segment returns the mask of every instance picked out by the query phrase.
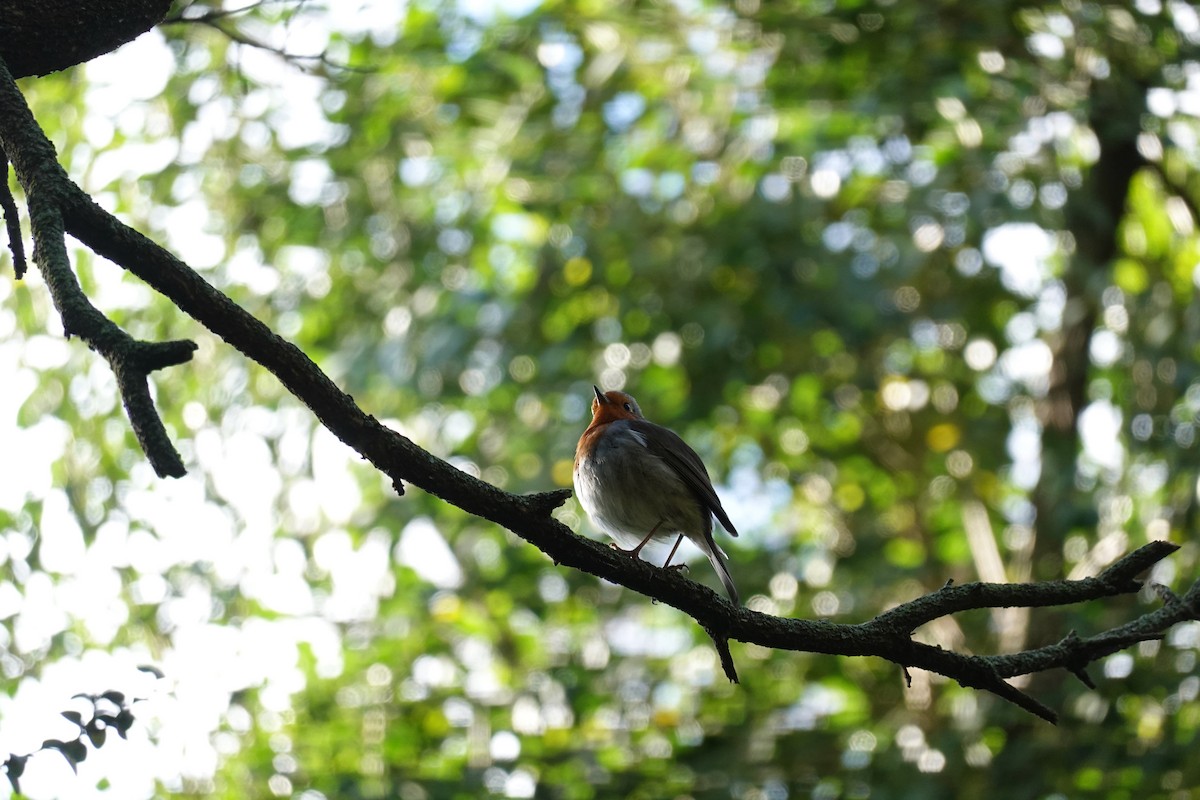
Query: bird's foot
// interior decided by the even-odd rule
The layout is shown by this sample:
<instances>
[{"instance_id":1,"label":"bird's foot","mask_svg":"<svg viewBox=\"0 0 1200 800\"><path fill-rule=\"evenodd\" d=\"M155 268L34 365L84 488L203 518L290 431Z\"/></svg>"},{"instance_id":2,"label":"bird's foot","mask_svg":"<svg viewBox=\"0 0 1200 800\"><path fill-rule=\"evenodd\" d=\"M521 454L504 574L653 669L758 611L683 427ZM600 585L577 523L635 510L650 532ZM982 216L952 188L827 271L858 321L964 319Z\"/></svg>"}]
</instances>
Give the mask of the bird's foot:
<instances>
[{"instance_id":1,"label":"bird's foot","mask_svg":"<svg viewBox=\"0 0 1200 800\"><path fill-rule=\"evenodd\" d=\"M663 567L664 570L686 573L690 572L689 566L685 563L680 563L676 564L671 564Z\"/></svg>"},{"instance_id":2,"label":"bird's foot","mask_svg":"<svg viewBox=\"0 0 1200 800\"><path fill-rule=\"evenodd\" d=\"M643 546L639 546L632 549L624 549L614 542L609 542L610 548L635 560L639 558Z\"/></svg>"}]
</instances>

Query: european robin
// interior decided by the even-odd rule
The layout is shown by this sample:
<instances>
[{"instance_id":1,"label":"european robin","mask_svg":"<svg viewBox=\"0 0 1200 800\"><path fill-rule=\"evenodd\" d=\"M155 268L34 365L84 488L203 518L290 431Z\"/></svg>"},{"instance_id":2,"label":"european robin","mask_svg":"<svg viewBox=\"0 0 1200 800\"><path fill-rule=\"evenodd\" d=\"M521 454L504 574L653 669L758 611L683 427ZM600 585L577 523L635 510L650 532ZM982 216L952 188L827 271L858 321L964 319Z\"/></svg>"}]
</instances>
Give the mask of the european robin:
<instances>
[{"instance_id":1,"label":"european robin","mask_svg":"<svg viewBox=\"0 0 1200 800\"><path fill-rule=\"evenodd\" d=\"M592 522L615 540L617 547L635 559L649 542L676 539L664 565L666 569L685 535L707 556L735 606L740 604L738 594L725 562L726 555L716 546L712 535L714 514L728 533L736 538L738 534L723 508L704 465L697 453L672 431L645 419L634 397L621 391L603 392L596 386L592 420L577 444L573 476L576 495Z\"/></svg>"}]
</instances>

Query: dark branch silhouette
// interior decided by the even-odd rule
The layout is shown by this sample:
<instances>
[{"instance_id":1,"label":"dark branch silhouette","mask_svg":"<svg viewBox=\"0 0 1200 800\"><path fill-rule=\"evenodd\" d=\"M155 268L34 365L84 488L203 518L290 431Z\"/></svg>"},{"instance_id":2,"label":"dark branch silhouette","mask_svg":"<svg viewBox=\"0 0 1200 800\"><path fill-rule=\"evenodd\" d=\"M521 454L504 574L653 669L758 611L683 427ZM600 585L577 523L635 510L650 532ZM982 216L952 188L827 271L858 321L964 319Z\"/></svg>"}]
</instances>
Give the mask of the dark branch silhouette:
<instances>
[{"instance_id":1,"label":"dark branch silhouette","mask_svg":"<svg viewBox=\"0 0 1200 800\"><path fill-rule=\"evenodd\" d=\"M290 63L302 71L310 73L318 72L321 67L333 71L371 73L371 69L353 66L329 58L325 53L301 54L273 45L245 32L232 21L234 17L241 16L272 3L289 4L289 0L260 0L254 3L234 9L214 8L199 8L192 4L182 7L162 20L162 25L174 25L185 24L205 26L212 29L237 44L270 53ZM300 8L306 0L297 0L296 9Z\"/></svg>"},{"instance_id":2,"label":"dark branch silhouette","mask_svg":"<svg viewBox=\"0 0 1200 800\"><path fill-rule=\"evenodd\" d=\"M571 494L566 489L518 497L471 476L427 452L365 412L302 352L224 295L176 257L103 210L66 175L7 70L0 61L0 146L8 155L25 190L36 247L34 261L44 273L67 332L79 336L109 360L118 375L127 408L144 449L161 474L181 474L182 464L159 468L174 452L145 390L145 376L151 370L187 360L193 346L189 341L154 344L133 341L89 303L71 273L62 239L67 232L97 253L135 274L229 344L273 373L331 432L389 477L399 493L408 482L468 512L507 528L561 564L623 586L671 606L692 617L712 637L727 677L738 680L729 642L735 640L779 649L847 656L876 656L903 667L920 667L994 694L1052 722L1056 713L1005 679L1053 669L1067 669L1090 685L1085 669L1089 663L1137 642L1157 638L1178 621L1200 618L1200 580L1180 598L1160 591L1163 606L1120 627L1085 639L1072 633L1054 645L1008 655L963 655L913 640L914 629L935 619L970 609L1064 605L1137 592L1142 587L1135 577L1177 549L1172 543L1153 542L1128 555L1091 579L1024 584L971 584L946 587L892 609L862 624L774 617L728 603L709 588L575 534L549 514Z\"/></svg>"},{"instance_id":3,"label":"dark branch silhouette","mask_svg":"<svg viewBox=\"0 0 1200 800\"><path fill-rule=\"evenodd\" d=\"M8 162L4 153L0 150L0 174L3 180L0 184L0 209L3 213L6 228L9 239L9 246L13 259L15 277L20 280L24 275L27 269L18 210L8 183Z\"/></svg>"},{"instance_id":4,"label":"dark branch silhouette","mask_svg":"<svg viewBox=\"0 0 1200 800\"><path fill-rule=\"evenodd\" d=\"M151 29L163 19L172 4L170 0L0 0L0 55L10 73L16 77L49 74L87 61L114 50Z\"/></svg>"}]
</instances>

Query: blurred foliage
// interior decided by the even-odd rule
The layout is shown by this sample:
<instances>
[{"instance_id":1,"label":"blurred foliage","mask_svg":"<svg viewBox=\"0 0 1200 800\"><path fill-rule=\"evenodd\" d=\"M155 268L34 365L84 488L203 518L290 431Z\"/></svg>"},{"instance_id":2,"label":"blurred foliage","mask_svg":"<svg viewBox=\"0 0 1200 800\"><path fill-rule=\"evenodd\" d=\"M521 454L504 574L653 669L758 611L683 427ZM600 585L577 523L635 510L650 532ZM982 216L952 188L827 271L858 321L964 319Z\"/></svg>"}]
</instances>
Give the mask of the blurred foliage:
<instances>
[{"instance_id":1,"label":"blurred foliage","mask_svg":"<svg viewBox=\"0 0 1200 800\"><path fill-rule=\"evenodd\" d=\"M391 15L270 2L221 20L241 37L315 59L285 58L197 22L162 29L174 61L163 92L111 111L90 67L23 85L68 168L100 201L164 243L314 359L364 407L430 450L514 493L566 485L593 384L633 391L651 419L674 427L703 454L743 538L721 540L748 605L768 613L858 621L951 580L1024 580L1087 575L1150 537L1185 544L1152 578L1181 589L1198 575L1196 440L1200 404L1197 201L1200 196L1200 21L1185 3L833 1L446 3L416 0ZM1097 691L1051 673L1028 688L1064 716L1057 730L988 697L918 673L909 688L891 664L735 647L744 685L725 683L705 634L674 611L555 565L513 536L412 491L402 498L362 465L323 474L321 455L339 451L271 377L111 267L79 254L78 271L102 308L138 336L198 338L198 359L157 379L158 403L199 480L218 536L186 542L178 560L130 560L119 570L126 612L108 638L73 626L90 648L137 644L164 655L181 643L179 606L200 596L203 624L244 632L314 616L335 622L337 657L306 643L281 655L300 677L272 676L234 691L218 725L219 768L174 787L195 796L689 798L1185 798L1200 795L1198 629L1194 624L1097 666ZM41 331L58 332L40 289L6 291L10 325L38 355L20 423L60 419L70 432L52 470L91 553L115 529L165 542L180 537L128 500L156 492L100 362L77 346L60 354ZM963 615L920 634L947 647L982 652L1034 646L1121 623L1153 606L1151 595L1085 607ZM45 570L39 496L2 518L15 591ZM227 561L226 548L259 551L307 602L291 608ZM53 638L4 667L11 683L64 653ZM349 509L317 497L335 481ZM587 531L573 501L561 518Z\"/></svg>"}]
</instances>

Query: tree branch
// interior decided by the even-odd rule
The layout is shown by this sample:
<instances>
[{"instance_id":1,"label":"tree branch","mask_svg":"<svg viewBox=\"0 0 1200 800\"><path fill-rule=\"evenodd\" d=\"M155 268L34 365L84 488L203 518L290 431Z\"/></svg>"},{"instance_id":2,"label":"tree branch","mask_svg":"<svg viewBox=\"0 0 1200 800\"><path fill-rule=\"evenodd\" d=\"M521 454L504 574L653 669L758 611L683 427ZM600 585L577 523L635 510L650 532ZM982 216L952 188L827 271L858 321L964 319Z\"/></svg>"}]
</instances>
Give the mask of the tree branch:
<instances>
[{"instance_id":1,"label":"tree branch","mask_svg":"<svg viewBox=\"0 0 1200 800\"><path fill-rule=\"evenodd\" d=\"M302 71L312 72L317 64L333 70L367 73L373 70L348 65L329 58L326 54L298 54L270 44L246 33L228 22L230 18L268 5L269 0L260 0L249 5L234 9L214 8L192 14L190 4L165 18L161 24L184 24L201 25L211 28L237 44L271 53L292 64ZM297 6L303 5L305 0L298 0ZM289 0L273 0L280 3L287 3Z\"/></svg>"},{"instance_id":2,"label":"tree branch","mask_svg":"<svg viewBox=\"0 0 1200 800\"><path fill-rule=\"evenodd\" d=\"M0 131L0 147L10 158L25 192L34 243L33 259L41 272L68 337L76 335L107 360L116 377L122 400L136 437L159 477L182 476L186 471L178 453L172 445L151 398L147 377L151 371L189 360L197 345L187 341L152 343L136 340L106 317L88 300L71 268L65 242L64 209L71 194L79 192L57 162L53 147L42 133L6 67L0 59L0 116L7 122Z\"/></svg>"},{"instance_id":3,"label":"tree branch","mask_svg":"<svg viewBox=\"0 0 1200 800\"><path fill-rule=\"evenodd\" d=\"M0 149L0 176L2 180L0 184L0 209L3 213L5 224L9 239L9 246L13 257L14 271L16 279L21 279L27 270L18 211L8 183L8 160L4 152Z\"/></svg>"},{"instance_id":4,"label":"tree branch","mask_svg":"<svg viewBox=\"0 0 1200 800\"><path fill-rule=\"evenodd\" d=\"M154 27L168 12L172 0L17 0L0 0L0 55L9 71L16 77L43 75L85 62L116 49Z\"/></svg>"},{"instance_id":5,"label":"tree branch","mask_svg":"<svg viewBox=\"0 0 1200 800\"><path fill-rule=\"evenodd\" d=\"M896 607L876 618L873 623L900 631L911 631L936 618L961 611L984 608L1060 606L1121 594L1137 592L1142 584L1133 578L1180 547L1166 541L1154 541L1120 559L1097 576L1075 581L1065 580L1028 584L975 583L956 586L948 585L933 593Z\"/></svg>"},{"instance_id":6,"label":"tree branch","mask_svg":"<svg viewBox=\"0 0 1200 800\"><path fill-rule=\"evenodd\" d=\"M972 584L945 587L860 624L781 618L734 606L703 585L579 536L549 515L571 493L564 489L524 496L512 495L459 470L368 415L302 352L228 298L172 254L107 213L65 175L7 73L0 71L0 145L10 152L26 193L35 225L39 267L45 271L57 304L61 296L77 304L82 293L66 265L63 229L97 253L128 269L232 346L273 373L336 436L390 478L399 492L405 480L461 509L509 529L560 564L615 583L676 608L694 619L714 641L726 676L738 680L728 641L737 640L770 648L846 656L876 656L908 669L913 666L949 677L964 686L988 691L1052 722L1055 712L1004 679L1063 667L1083 677L1086 664L1136 642L1159 636L1175 623L1200 616L1200 580L1181 598L1163 594L1164 606L1115 629L1084 640L1071 634L1055 645L1004 656L963 655L912 640L913 629L932 620L967 609L1061 605L1138 591L1135 576L1177 549L1162 541L1145 545L1093 578L1037 584ZM185 342L156 346L141 344L134 362L147 370L186 359ZM92 325L100 352L121 335L83 298L86 307L69 329L77 333Z\"/></svg>"},{"instance_id":7,"label":"tree branch","mask_svg":"<svg viewBox=\"0 0 1200 800\"><path fill-rule=\"evenodd\" d=\"M244 6L233 8L216 8L210 7L194 11L198 6L196 2L189 3L178 8L175 13L169 14L163 19L161 24L170 24L184 22L195 22L206 23L249 12L268 5L269 0L258 0Z\"/></svg>"}]
</instances>

